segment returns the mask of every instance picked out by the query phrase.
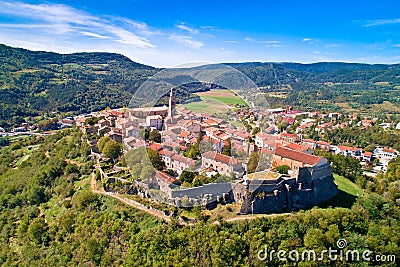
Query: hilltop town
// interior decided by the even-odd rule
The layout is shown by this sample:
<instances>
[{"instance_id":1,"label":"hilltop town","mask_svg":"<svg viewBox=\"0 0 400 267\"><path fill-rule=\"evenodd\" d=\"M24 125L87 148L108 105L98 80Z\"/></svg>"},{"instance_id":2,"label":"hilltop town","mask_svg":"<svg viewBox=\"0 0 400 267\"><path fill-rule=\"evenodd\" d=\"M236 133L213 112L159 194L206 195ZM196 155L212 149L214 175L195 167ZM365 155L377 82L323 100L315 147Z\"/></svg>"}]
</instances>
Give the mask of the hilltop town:
<instances>
[{"instance_id":1,"label":"hilltop town","mask_svg":"<svg viewBox=\"0 0 400 267\"><path fill-rule=\"evenodd\" d=\"M241 205L240 212L244 214L253 213L267 213L308 208L326 201L335 196L337 189L332 174L331 164L322 156L314 155L316 151L325 151L357 159L369 170L384 171L389 161L399 155L396 150L384 147L376 147L372 152L344 145L333 145L328 142L304 138L310 128L322 134L336 128L344 127L355 122L356 117L343 119L343 115L339 113L304 112L291 108L263 109L239 108L234 111L231 119L242 123L243 127L237 127L213 114L206 114L192 111L184 107L177 107L173 92L171 89L168 106L147 107L106 110L76 117L72 120L85 133L92 148L92 155L98 159L101 172L101 178L106 180L106 190L112 191L116 188L115 184L128 184L134 189L129 191L155 200L183 207L198 205L212 209L219 203L228 203L235 202ZM98 141L106 138L122 145L124 153L123 157L117 157L113 163L99 151ZM363 119L356 122L357 127L368 127L376 123L376 119ZM150 156L151 168L145 168L146 163L144 159L151 149L154 156ZM124 163L117 162L123 158Z\"/></svg>"}]
</instances>

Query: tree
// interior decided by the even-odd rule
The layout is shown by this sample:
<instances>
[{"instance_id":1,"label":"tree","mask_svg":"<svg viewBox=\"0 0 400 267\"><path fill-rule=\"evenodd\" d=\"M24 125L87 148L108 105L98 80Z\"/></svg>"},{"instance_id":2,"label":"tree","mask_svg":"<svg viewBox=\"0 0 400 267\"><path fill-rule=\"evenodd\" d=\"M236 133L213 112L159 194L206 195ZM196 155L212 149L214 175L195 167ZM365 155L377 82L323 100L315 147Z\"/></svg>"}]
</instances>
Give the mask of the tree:
<instances>
[{"instance_id":1,"label":"tree","mask_svg":"<svg viewBox=\"0 0 400 267\"><path fill-rule=\"evenodd\" d=\"M149 133L149 140L150 140L157 143L161 143L161 135L159 131L155 129L153 130Z\"/></svg>"},{"instance_id":2,"label":"tree","mask_svg":"<svg viewBox=\"0 0 400 267\"><path fill-rule=\"evenodd\" d=\"M104 157L110 158L110 159L114 160L119 157L120 154L122 150L122 145L112 140L111 140L105 144L102 151Z\"/></svg>"},{"instance_id":3,"label":"tree","mask_svg":"<svg viewBox=\"0 0 400 267\"><path fill-rule=\"evenodd\" d=\"M261 155L257 152L252 152L250 155L247 167L247 172L250 173L254 173L256 170L259 162L260 156Z\"/></svg>"},{"instance_id":4,"label":"tree","mask_svg":"<svg viewBox=\"0 0 400 267\"><path fill-rule=\"evenodd\" d=\"M254 136L258 133L260 132L260 127L255 127L255 129L254 127L251 133L253 137Z\"/></svg>"},{"instance_id":5,"label":"tree","mask_svg":"<svg viewBox=\"0 0 400 267\"><path fill-rule=\"evenodd\" d=\"M231 140L232 139L228 138L222 150L222 154L229 156L233 155L232 154Z\"/></svg>"},{"instance_id":6,"label":"tree","mask_svg":"<svg viewBox=\"0 0 400 267\"><path fill-rule=\"evenodd\" d=\"M196 176L196 173L188 170L184 170L183 172L182 170L181 176L180 174L179 180L181 183L186 182L190 184L192 184L192 183Z\"/></svg>"},{"instance_id":7,"label":"tree","mask_svg":"<svg viewBox=\"0 0 400 267\"><path fill-rule=\"evenodd\" d=\"M199 146L196 142L195 144L191 145L189 149L186 153L185 155L190 158L195 159L197 159L200 155L200 151Z\"/></svg>"},{"instance_id":8,"label":"tree","mask_svg":"<svg viewBox=\"0 0 400 267\"><path fill-rule=\"evenodd\" d=\"M97 145L98 150L99 150L101 153L103 149L105 145L105 144L111 140L111 138L107 136L103 136L105 137L102 137L98 140Z\"/></svg>"},{"instance_id":9,"label":"tree","mask_svg":"<svg viewBox=\"0 0 400 267\"><path fill-rule=\"evenodd\" d=\"M149 130L146 128L141 128L139 131L139 136L145 140L148 140L149 138Z\"/></svg>"},{"instance_id":10,"label":"tree","mask_svg":"<svg viewBox=\"0 0 400 267\"><path fill-rule=\"evenodd\" d=\"M290 169L291 168L287 165L280 165L282 166L277 166L275 169L278 173L283 174L288 174L288 172Z\"/></svg>"},{"instance_id":11,"label":"tree","mask_svg":"<svg viewBox=\"0 0 400 267\"><path fill-rule=\"evenodd\" d=\"M161 156L158 151L157 151L147 148L147 153L152 165L153 165L155 169L159 170L163 170L165 166L165 164Z\"/></svg>"}]
</instances>

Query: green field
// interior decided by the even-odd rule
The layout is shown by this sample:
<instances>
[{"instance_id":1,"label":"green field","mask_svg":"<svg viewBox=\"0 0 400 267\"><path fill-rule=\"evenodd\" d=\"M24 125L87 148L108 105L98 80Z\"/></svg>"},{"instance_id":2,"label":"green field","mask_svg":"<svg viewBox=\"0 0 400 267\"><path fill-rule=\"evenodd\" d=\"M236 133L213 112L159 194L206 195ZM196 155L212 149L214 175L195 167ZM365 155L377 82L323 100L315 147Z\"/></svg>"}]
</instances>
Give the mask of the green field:
<instances>
[{"instance_id":1,"label":"green field","mask_svg":"<svg viewBox=\"0 0 400 267\"><path fill-rule=\"evenodd\" d=\"M324 208L331 206L332 207L336 207L351 208L353 204L354 204L358 197L362 196L365 192L361 189L355 184L345 177L334 174L335 183L338 185L338 194L330 200L326 202L319 205L317 206Z\"/></svg>"},{"instance_id":2,"label":"green field","mask_svg":"<svg viewBox=\"0 0 400 267\"><path fill-rule=\"evenodd\" d=\"M248 105L247 103L234 92L229 90L211 90L209 91L197 93L202 99L209 99L213 100L232 106L239 104L240 105Z\"/></svg>"},{"instance_id":3,"label":"green field","mask_svg":"<svg viewBox=\"0 0 400 267\"><path fill-rule=\"evenodd\" d=\"M343 191L354 196L360 196L364 194L363 190L361 189L355 184L345 177L334 174L335 182L338 186L338 189Z\"/></svg>"},{"instance_id":4,"label":"green field","mask_svg":"<svg viewBox=\"0 0 400 267\"><path fill-rule=\"evenodd\" d=\"M192 102L176 105L179 107L184 107L195 112L204 113L217 113L229 111L231 108L227 105L218 101L211 99L205 99L201 96L201 101Z\"/></svg>"},{"instance_id":5,"label":"green field","mask_svg":"<svg viewBox=\"0 0 400 267\"><path fill-rule=\"evenodd\" d=\"M178 105L178 107L184 107L195 112L206 113L217 113L226 112L232 109L236 104L243 105L247 105L247 103L233 92L229 90L209 90L211 91L196 93L200 98L201 101L196 101Z\"/></svg>"}]
</instances>

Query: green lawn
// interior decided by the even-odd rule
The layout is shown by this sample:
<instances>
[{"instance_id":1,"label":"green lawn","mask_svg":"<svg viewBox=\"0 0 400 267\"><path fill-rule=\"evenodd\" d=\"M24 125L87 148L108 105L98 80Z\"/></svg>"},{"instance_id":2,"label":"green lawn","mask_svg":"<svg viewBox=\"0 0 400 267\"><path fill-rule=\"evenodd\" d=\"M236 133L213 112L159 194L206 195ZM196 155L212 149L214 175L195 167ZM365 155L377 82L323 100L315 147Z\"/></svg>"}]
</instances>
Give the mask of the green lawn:
<instances>
[{"instance_id":1,"label":"green lawn","mask_svg":"<svg viewBox=\"0 0 400 267\"><path fill-rule=\"evenodd\" d=\"M217 101L230 106L233 106L237 104L244 105L248 105L247 103L234 92L229 90L211 90L209 91L197 93L201 98L205 100L208 99Z\"/></svg>"},{"instance_id":2,"label":"green lawn","mask_svg":"<svg viewBox=\"0 0 400 267\"><path fill-rule=\"evenodd\" d=\"M202 98L206 99L210 99L218 101L223 103L227 105L234 105L238 104L243 105L247 105L247 103L243 100L240 98L236 96L202 96Z\"/></svg>"},{"instance_id":3,"label":"green lawn","mask_svg":"<svg viewBox=\"0 0 400 267\"><path fill-rule=\"evenodd\" d=\"M201 96L201 101L197 101L183 104L179 104L178 107L184 107L195 112L204 113L216 113L225 112L231 109L230 108L230 107L225 104L212 99L205 99Z\"/></svg>"},{"instance_id":4,"label":"green lawn","mask_svg":"<svg viewBox=\"0 0 400 267\"><path fill-rule=\"evenodd\" d=\"M349 194L358 197L356 196L360 196L364 193L362 189L348 179L342 176L340 176L336 174L334 174L335 182L338 186L338 189L343 191Z\"/></svg>"},{"instance_id":5,"label":"green lawn","mask_svg":"<svg viewBox=\"0 0 400 267\"><path fill-rule=\"evenodd\" d=\"M354 203L356 202L357 198L358 197L363 195L364 191L355 184L345 177L334 174L335 182L338 186L338 191L337 195L330 200L319 205L317 206L324 208L331 206L332 207L336 207L351 208Z\"/></svg>"}]
</instances>

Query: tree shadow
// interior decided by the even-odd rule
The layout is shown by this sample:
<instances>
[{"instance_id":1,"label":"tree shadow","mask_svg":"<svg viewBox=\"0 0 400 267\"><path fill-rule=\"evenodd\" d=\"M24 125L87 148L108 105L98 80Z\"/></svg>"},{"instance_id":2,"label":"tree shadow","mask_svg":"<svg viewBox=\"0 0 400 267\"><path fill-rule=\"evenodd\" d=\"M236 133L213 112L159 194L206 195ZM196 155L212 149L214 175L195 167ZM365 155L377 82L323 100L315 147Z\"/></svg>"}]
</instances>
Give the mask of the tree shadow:
<instances>
[{"instance_id":1,"label":"tree shadow","mask_svg":"<svg viewBox=\"0 0 400 267\"><path fill-rule=\"evenodd\" d=\"M331 199L325 202L319 204L318 207L322 208L333 207L351 208L356 201L357 200L357 196L352 195L346 192L339 189L338 188L338 192L336 196L335 196Z\"/></svg>"}]
</instances>

